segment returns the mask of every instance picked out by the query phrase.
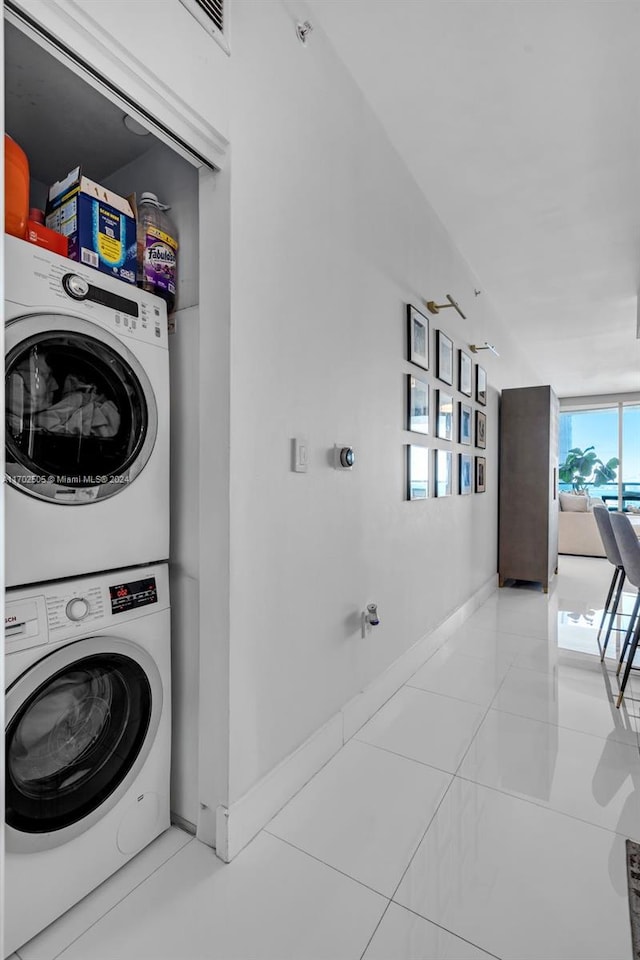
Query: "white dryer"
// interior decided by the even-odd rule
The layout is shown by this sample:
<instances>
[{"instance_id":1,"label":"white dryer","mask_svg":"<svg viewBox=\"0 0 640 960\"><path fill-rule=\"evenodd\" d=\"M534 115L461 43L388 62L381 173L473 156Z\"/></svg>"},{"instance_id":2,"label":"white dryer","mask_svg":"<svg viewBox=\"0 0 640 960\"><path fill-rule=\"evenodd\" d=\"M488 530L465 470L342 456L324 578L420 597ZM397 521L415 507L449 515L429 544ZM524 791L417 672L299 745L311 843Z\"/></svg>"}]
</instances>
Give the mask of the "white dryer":
<instances>
[{"instance_id":1,"label":"white dryer","mask_svg":"<svg viewBox=\"0 0 640 960\"><path fill-rule=\"evenodd\" d=\"M169 553L169 366L166 306L162 300L131 285L7 235L5 242L6 307L5 312L6 456L6 585L13 586L168 559Z\"/></svg>"},{"instance_id":2,"label":"white dryer","mask_svg":"<svg viewBox=\"0 0 640 960\"><path fill-rule=\"evenodd\" d=\"M5 951L11 953L85 896L169 826L170 738L170 614L167 564L162 563L7 592L5 612L6 670Z\"/></svg>"}]
</instances>

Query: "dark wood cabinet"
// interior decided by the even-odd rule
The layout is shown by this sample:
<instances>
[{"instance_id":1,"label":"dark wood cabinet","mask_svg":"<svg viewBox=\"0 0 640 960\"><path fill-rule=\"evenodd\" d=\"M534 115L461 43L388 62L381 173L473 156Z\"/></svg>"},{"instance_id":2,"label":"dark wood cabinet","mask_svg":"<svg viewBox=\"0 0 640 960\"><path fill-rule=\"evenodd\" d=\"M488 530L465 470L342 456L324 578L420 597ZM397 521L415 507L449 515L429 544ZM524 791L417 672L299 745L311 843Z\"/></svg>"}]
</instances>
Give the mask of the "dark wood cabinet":
<instances>
[{"instance_id":1,"label":"dark wood cabinet","mask_svg":"<svg viewBox=\"0 0 640 960\"><path fill-rule=\"evenodd\" d=\"M500 408L499 523L498 574L501 588L510 579L541 582L545 593L557 568L558 558L558 430L559 408L558 400L550 386L503 389Z\"/></svg>"}]
</instances>

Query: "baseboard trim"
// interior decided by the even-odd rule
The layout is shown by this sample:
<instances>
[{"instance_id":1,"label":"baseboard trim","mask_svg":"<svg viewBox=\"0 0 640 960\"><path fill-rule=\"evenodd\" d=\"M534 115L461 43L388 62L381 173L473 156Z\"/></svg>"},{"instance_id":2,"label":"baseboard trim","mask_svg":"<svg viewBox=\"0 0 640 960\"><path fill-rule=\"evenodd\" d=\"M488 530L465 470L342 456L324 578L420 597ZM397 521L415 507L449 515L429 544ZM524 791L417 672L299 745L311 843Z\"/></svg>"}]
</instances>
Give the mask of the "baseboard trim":
<instances>
[{"instance_id":1,"label":"baseboard trim","mask_svg":"<svg viewBox=\"0 0 640 960\"><path fill-rule=\"evenodd\" d=\"M351 699L342 709L343 725L343 739L345 744L384 704L445 642L497 588L497 579L495 574L465 602L443 621L406 651L364 690Z\"/></svg>"},{"instance_id":2,"label":"baseboard trim","mask_svg":"<svg viewBox=\"0 0 640 960\"><path fill-rule=\"evenodd\" d=\"M216 809L216 855L226 862L230 862L240 851L275 815L328 761L343 746L341 714L337 714L280 763L244 795L228 807L221 805Z\"/></svg>"},{"instance_id":3,"label":"baseboard trim","mask_svg":"<svg viewBox=\"0 0 640 960\"><path fill-rule=\"evenodd\" d=\"M239 799L227 807L222 805L216 809L216 855L224 861L229 863L282 808L380 708L445 641L497 588L497 577L493 574L466 602L406 651L366 688L355 696L334 716Z\"/></svg>"}]
</instances>

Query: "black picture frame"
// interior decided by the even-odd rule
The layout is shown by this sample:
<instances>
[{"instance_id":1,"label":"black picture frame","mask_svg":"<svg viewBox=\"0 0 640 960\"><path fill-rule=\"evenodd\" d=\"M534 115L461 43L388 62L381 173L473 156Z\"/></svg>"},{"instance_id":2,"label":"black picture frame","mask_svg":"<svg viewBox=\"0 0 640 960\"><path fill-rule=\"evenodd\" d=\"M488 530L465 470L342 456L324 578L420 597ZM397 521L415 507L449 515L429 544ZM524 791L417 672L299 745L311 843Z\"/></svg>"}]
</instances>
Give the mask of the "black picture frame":
<instances>
[{"instance_id":1,"label":"black picture frame","mask_svg":"<svg viewBox=\"0 0 640 960\"><path fill-rule=\"evenodd\" d=\"M407 478L406 493L407 500L423 500L429 498L429 461L430 451L428 447L410 444L406 449L406 474Z\"/></svg>"},{"instance_id":2,"label":"black picture frame","mask_svg":"<svg viewBox=\"0 0 640 960\"><path fill-rule=\"evenodd\" d=\"M468 397L472 397L473 381L473 364L471 356L461 349L458 350L458 386L459 392Z\"/></svg>"},{"instance_id":3,"label":"black picture frame","mask_svg":"<svg viewBox=\"0 0 640 960\"><path fill-rule=\"evenodd\" d=\"M427 381L410 374L407 377L407 430L425 435L429 433L429 385Z\"/></svg>"},{"instance_id":4,"label":"black picture frame","mask_svg":"<svg viewBox=\"0 0 640 960\"><path fill-rule=\"evenodd\" d=\"M439 449L434 451L434 492L436 497L452 496L453 492L453 455L451 451Z\"/></svg>"},{"instance_id":5,"label":"black picture frame","mask_svg":"<svg viewBox=\"0 0 640 960\"><path fill-rule=\"evenodd\" d=\"M472 417L473 409L471 405L460 401L459 406L458 429L458 437L459 443L470 447L472 443Z\"/></svg>"},{"instance_id":6,"label":"black picture frame","mask_svg":"<svg viewBox=\"0 0 640 960\"><path fill-rule=\"evenodd\" d=\"M429 342L430 336L429 319L412 305L407 303L407 351L407 356L409 361L425 370L429 370Z\"/></svg>"},{"instance_id":7,"label":"black picture frame","mask_svg":"<svg viewBox=\"0 0 640 960\"><path fill-rule=\"evenodd\" d=\"M475 446L480 449L486 449L486 414L479 410L475 410Z\"/></svg>"},{"instance_id":8,"label":"black picture frame","mask_svg":"<svg viewBox=\"0 0 640 960\"><path fill-rule=\"evenodd\" d=\"M440 439L449 440L453 440L453 416L454 412L453 399L452 395L442 390L438 389L436 392L436 424L435 435Z\"/></svg>"},{"instance_id":9,"label":"black picture frame","mask_svg":"<svg viewBox=\"0 0 640 960\"><path fill-rule=\"evenodd\" d=\"M453 386L453 341L441 330L436 330L436 375L439 380Z\"/></svg>"},{"instance_id":10,"label":"black picture frame","mask_svg":"<svg viewBox=\"0 0 640 960\"><path fill-rule=\"evenodd\" d=\"M476 456L475 459L475 493L484 493L486 490L486 457Z\"/></svg>"},{"instance_id":11,"label":"black picture frame","mask_svg":"<svg viewBox=\"0 0 640 960\"><path fill-rule=\"evenodd\" d=\"M476 401L482 405L486 405L487 401L487 386L486 371L480 365L476 364Z\"/></svg>"},{"instance_id":12,"label":"black picture frame","mask_svg":"<svg viewBox=\"0 0 640 960\"><path fill-rule=\"evenodd\" d=\"M471 454L460 453L459 456L459 491L461 495L470 495L473 491L473 458Z\"/></svg>"}]
</instances>

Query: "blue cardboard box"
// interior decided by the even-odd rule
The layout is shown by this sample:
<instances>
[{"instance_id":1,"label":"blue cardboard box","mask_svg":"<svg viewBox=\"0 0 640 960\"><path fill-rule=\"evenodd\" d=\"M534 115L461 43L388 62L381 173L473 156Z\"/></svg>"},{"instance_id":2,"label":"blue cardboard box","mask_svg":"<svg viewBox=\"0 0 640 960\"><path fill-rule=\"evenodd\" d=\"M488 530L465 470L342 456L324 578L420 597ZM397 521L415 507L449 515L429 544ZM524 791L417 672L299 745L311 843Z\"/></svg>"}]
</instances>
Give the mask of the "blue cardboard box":
<instances>
[{"instance_id":1,"label":"blue cardboard box","mask_svg":"<svg viewBox=\"0 0 640 960\"><path fill-rule=\"evenodd\" d=\"M116 278L132 283L136 283L136 222L133 209L129 201L82 175L81 168L77 167L63 180L50 187L45 215L46 226L66 236L69 242L68 257Z\"/></svg>"}]
</instances>

